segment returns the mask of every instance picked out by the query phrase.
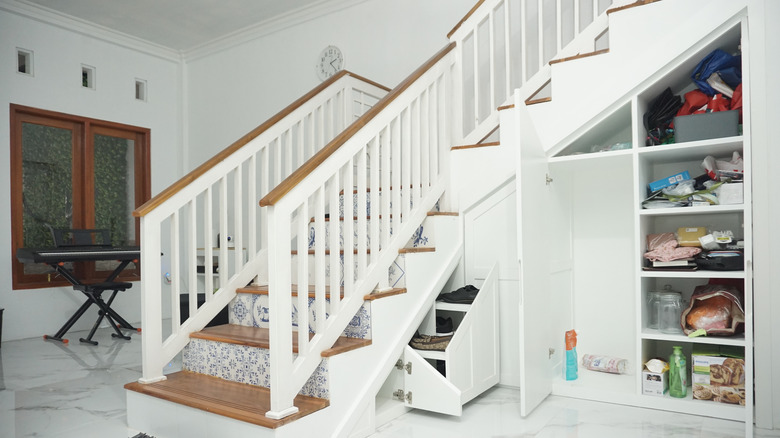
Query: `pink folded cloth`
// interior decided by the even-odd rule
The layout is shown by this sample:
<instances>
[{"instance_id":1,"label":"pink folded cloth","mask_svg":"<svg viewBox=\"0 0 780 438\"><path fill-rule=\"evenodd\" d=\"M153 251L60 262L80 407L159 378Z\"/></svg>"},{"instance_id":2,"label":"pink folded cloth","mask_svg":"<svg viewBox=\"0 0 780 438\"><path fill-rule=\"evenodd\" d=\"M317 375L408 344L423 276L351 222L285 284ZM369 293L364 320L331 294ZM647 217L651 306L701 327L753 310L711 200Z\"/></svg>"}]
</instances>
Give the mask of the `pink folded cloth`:
<instances>
[{"instance_id":1,"label":"pink folded cloth","mask_svg":"<svg viewBox=\"0 0 780 438\"><path fill-rule=\"evenodd\" d=\"M676 240L670 240L672 241L667 241L657 246L652 250L645 253L644 257L651 261L670 261L689 258L701 253L701 248L695 247L679 247Z\"/></svg>"}]
</instances>

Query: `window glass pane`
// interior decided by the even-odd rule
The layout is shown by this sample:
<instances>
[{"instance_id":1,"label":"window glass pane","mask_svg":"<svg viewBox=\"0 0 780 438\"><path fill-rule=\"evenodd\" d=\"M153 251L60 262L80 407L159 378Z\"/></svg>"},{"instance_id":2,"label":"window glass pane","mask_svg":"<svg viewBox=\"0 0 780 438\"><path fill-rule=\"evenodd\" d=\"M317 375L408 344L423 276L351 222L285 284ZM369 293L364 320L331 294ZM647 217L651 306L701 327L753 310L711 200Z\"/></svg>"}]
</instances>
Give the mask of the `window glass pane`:
<instances>
[{"instance_id":1,"label":"window glass pane","mask_svg":"<svg viewBox=\"0 0 780 438\"><path fill-rule=\"evenodd\" d=\"M94 201L95 215L95 228L110 230L112 244L117 246L135 242L135 229L132 215L135 205L134 141L128 139L103 135L94 135L94 179L95 197Z\"/></svg>"},{"instance_id":2,"label":"window glass pane","mask_svg":"<svg viewBox=\"0 0 780 438\"><path fill-rule=\"evenodd\" d=\"M72 131L65 129L26 123L22 123L22 161L23 247L49 247L54 246L50 228L72 228L73 210L72 169ZM27 264L24 273L38 273L50 270L46 265L37 265Z\"/></svg>"},{"instance_id":3,"label":"window glass pane","mask_svg":"<svg viewBox=\"0 0 780 438\"><path fill-rule=\"evenodd\" d=\"M135 244L135 229L132 215L135 205L134 141L129 139L98 134L94 136L94 194L95 229L106 229L110 231L112 246L125 246L129 244ZM99 271L113 270L119 263L115 261L98 261L95 268ZM131 263L127 269L133 269L135 265Z\"/></svg>"}]
</instances>

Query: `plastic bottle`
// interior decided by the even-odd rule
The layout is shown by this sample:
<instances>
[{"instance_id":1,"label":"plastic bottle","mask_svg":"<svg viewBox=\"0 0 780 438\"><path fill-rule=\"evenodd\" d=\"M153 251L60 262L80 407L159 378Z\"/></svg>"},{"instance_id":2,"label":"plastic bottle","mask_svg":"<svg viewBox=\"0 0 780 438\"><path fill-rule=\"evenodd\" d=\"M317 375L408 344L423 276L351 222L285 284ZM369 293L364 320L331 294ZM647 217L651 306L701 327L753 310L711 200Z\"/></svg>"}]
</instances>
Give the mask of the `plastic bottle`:
<instances>
[{"instance_id":1,"label":"plastic bottle","mask_svg":"<svg viewBox=\"0 0 780 438\"><path fill-rule=\"evenodd\" d=\"M682 398L686 397L687 391L687 372L685 356L683 355L681 346L673 346L673 352L670 358L669 365L670 365L669 378L669 394L671 397Z\"/></svg>"},{"instance_id":2,"label":"plastic bottle","mask_svg":"<svg viewBox=\"0 0 780 438\"><path fill-rule=\"evenodd\" d=\"M567 381L576 380L578 377L578 363L576 349L577 336L575 330L570 330L565 333L566 352L565 353L565 378Z\"/></svg>"}]
</instances>

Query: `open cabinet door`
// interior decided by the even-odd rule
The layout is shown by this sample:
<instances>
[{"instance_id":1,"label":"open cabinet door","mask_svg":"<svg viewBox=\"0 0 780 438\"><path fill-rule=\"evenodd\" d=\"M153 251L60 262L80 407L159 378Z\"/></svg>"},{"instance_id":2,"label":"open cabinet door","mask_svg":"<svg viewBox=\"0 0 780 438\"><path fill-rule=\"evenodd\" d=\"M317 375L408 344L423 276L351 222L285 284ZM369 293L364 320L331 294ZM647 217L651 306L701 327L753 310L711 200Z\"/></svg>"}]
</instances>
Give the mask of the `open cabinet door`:
<instances>
[{"instance_id":1,"label":"open cabinet door","mask_svg":"<svg viewBox=\"0 0 780 438\"><path fill-rule=\"evenodd\" d=\"M411 371L404 373L406 394L405 403L407 407L415 408L449 415L460 416L462 412L461 391L450 382L413 349L407 345L404 350L404 361L409 364Z\"/></svg>"},{"instance_id":2,"label":"open cabinet door","mask_svg":"<svg viewBox=\"0 0 780 438\"><path fill-rule=\"evenodd\" d=\"M517 115L511 127L518 158L516 182L517 186L517 237L520 280L520 331L519 335L520 355L521 415L526 416L550 394L552 387L550 359L551 354L549 338L551 327L550 321L554 316L554 310L550 308L550 236L547 215L551 213L548 204L550 199L547 158L524 103L521 101L515 105Z\"/></svg>"}]
</instances>

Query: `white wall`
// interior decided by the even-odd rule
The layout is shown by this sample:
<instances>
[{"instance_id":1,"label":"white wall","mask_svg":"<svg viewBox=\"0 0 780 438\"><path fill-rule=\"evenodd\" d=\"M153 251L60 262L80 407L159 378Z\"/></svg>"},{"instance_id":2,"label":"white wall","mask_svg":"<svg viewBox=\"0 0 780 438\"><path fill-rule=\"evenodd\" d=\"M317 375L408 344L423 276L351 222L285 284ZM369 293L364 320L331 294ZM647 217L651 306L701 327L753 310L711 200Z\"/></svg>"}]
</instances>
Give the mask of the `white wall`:
<instances>
[{"instance_id":1,"label":"white wall","mask_svg":"<svg viewBox=\"0 0 780 438\"><path fill-rule=\"evenodd\" d=\"M187 61L188 115L188 162L193 169L320 83L314 68L320 51L328 45L337 45L345 56L345 69L392 88L448 43L446 35L473 6L475 0L368 0L361 3L238 45Z\"/></svg>"},{"instance_id":2,"label":"white wall","mask_svg":"<svg viewBox=\"0 0 780 438\"><path fill-rule=\"evenodd\" d=\"M179 163L180 155L180 65L177 55L152 48L151 53L132 49L120 39L112 42L86 34L83 26L63 21L59 27L45 23L46 19L31 19L25 11L0 5L0 132L0 174L5 175L0 181L0 245L0 308L4 308L3 341L52 334L59 328L83 301L82 295L69 288L55 288L24 290L12 290L11 257L10 170L9 105L12 103L143 127L151 129L152 193L156 193L176 180L177 175L170 171L170 164L161 167L156 163ZM140 284L116 298L116 309L130 321L140 321ZM34 77L16 72L16 47L34 51ZM81 87L81 64L96 67L96 90ZM135 101L134 88L135 78L145 79L148 84L148 102ZM94 309L78 322L73 329L88 329L98 314Z\"/></svg>"}]
</instances>

